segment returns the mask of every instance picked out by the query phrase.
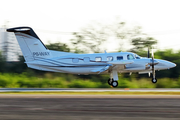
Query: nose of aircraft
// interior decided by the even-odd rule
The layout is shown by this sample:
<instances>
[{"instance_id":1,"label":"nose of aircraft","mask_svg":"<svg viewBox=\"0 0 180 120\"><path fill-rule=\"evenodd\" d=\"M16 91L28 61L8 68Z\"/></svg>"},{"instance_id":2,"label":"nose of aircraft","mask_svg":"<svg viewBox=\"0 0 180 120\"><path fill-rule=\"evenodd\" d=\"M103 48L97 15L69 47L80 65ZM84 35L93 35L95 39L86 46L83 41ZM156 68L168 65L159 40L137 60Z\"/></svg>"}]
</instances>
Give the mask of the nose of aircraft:
<instances>
[{"instance_id":1,"label":"nose of aircraft","mask_svg":"<svg viewBox=\"0 0 180 120\"><path fill-rule=\"evenodd\" d=\"M156 69L169 69L175 67L177 65L174 63L169 61L158 59L154 59L158 61L158 64L156 65L155 66Z\"/></svg>"},{"instance_id":2,"label":"nose of aircraft","mask_svg":"<svg viewBox=\"0 0 180 120\"><path fill-rule=\"evenodd\" d=\"M168 66L170 66L170 68L176 67L176 64L171 62L170 63L169 61Z\"/></svg>"},{"instance_id":3,"label":"nose of aircraft","mask_svg":"<svg viewBox=\"0 0 180 120\"><path fill-rule=\"evenodd\" d=\"M176 66L176 64L172 62L164 60L163 59L163 64L168 68L172 68Z\"/></svg>"}]
</instances>

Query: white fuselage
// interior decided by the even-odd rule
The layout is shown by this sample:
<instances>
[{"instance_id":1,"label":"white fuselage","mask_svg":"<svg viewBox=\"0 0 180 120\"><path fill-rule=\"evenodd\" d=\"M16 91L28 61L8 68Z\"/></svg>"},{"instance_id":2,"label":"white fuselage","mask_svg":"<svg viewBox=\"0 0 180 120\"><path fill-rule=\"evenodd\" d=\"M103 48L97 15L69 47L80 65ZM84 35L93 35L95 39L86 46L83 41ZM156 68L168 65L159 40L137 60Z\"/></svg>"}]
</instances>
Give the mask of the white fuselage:
<instances>
[{"instance_id":1,"label":"white fuselage","mask_svg":"<svg viewBox=\"0 0 180 120\"><path fill-rule=\"evenodd\" d=\"M46 59L41 59L35 60L31 62L25 62L27 63L29 67L40 70L58 72L68 73L79 74L93 74L97 73L96 70L104 68L107 66L110 66L110 69L116 69L119 73L132 72L143 72L147 73L151 71L151 67L149 64L151 63L151 59L149 58L136 57L136 54L129 52L120 52L118 53L105 53L85 54L70 54L58 57L58 55L56 55L57 57L50 58ZM173 63L165 60L155 59L155 62L159 63L155 66L155 70L160 70L167 69L177 66ZM117 65L111 64L111 62L120 61L124 61L124 60L128 61L132 61L132 59L134 63ZM107 71L103 71L103 73L108 73L108 69Z\"/></svg>"}]
</instances>

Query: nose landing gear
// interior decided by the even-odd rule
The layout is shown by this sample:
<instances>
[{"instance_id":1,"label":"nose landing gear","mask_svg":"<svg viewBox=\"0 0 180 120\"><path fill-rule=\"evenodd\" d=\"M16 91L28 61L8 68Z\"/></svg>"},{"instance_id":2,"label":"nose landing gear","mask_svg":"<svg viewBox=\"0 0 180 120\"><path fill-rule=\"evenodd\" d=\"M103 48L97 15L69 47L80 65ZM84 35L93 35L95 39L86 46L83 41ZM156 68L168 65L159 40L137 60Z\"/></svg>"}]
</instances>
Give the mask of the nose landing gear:
<instances>
[{"instance_id":1,"label":"nose landing gear","mask_svg":"<svg viewBox=\"0 0 180 120\"><path fill-rule=\"evenodd\" d=\"M154 67L157 63L154 62L154 54L152 49L152 56L151 54L152 57L150 66L151 64L152 68L152 83L156 83L157 81L155 73L155 68ZM148 50L148 59L150 57L149 52L149 47Z\"/></svg>"},{"instance_id":2,"label":"nose landing gear","mask_svg":"<svg viewBox=\"0 0 180 120\"><path fill-rule=\"evenodd\" d=\"M156 83L157 81L157 79L156 78L152 78L152 83Z\"/></svg>"}]
</instances>

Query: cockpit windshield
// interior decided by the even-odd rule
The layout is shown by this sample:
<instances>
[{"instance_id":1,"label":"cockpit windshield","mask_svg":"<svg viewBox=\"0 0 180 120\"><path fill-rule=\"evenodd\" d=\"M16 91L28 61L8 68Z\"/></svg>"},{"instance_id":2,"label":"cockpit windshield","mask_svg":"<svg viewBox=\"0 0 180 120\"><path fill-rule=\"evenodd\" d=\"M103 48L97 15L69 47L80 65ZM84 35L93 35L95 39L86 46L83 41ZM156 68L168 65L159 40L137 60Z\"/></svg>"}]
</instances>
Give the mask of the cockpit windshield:
<instances>
[{"instance_id":1,"label":"cockpit windshield","mask_svg":"<svg viewBox=\"0 0 180 120\"><path fill-rule=\"evenodd\" d=\"M141 57L139 55L135 54L134 55L136 59L141 59Z\"/></svg>"},{"instance_id":2,"label":"cockpit windshield","mask_svg":"<svg viewBox=\"0 0 180 120\"><path fill-rule=\"evenodd\" d=\"M134 54L128 54L127 57L128 61L129 60L135 59L133 55Z\"/></svg>"}]
</instances>

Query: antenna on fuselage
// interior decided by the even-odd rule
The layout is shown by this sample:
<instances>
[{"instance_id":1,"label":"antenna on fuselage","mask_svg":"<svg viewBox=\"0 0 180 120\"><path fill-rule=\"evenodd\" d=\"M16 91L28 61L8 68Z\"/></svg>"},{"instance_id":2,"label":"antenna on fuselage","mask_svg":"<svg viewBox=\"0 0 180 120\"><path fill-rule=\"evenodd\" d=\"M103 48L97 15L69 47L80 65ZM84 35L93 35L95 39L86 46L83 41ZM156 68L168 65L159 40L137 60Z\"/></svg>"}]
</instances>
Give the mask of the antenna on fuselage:
<instances>
[{"instance_id":1,"label":"antenna on fuselage","mask_svg":"<svg viewBox=\"0 0 180 120\"><path fill-rule=\"evenodd\" d=\"M104 51L106 53L107 53L105 49Z\"/></svg>"}]
</instances>

